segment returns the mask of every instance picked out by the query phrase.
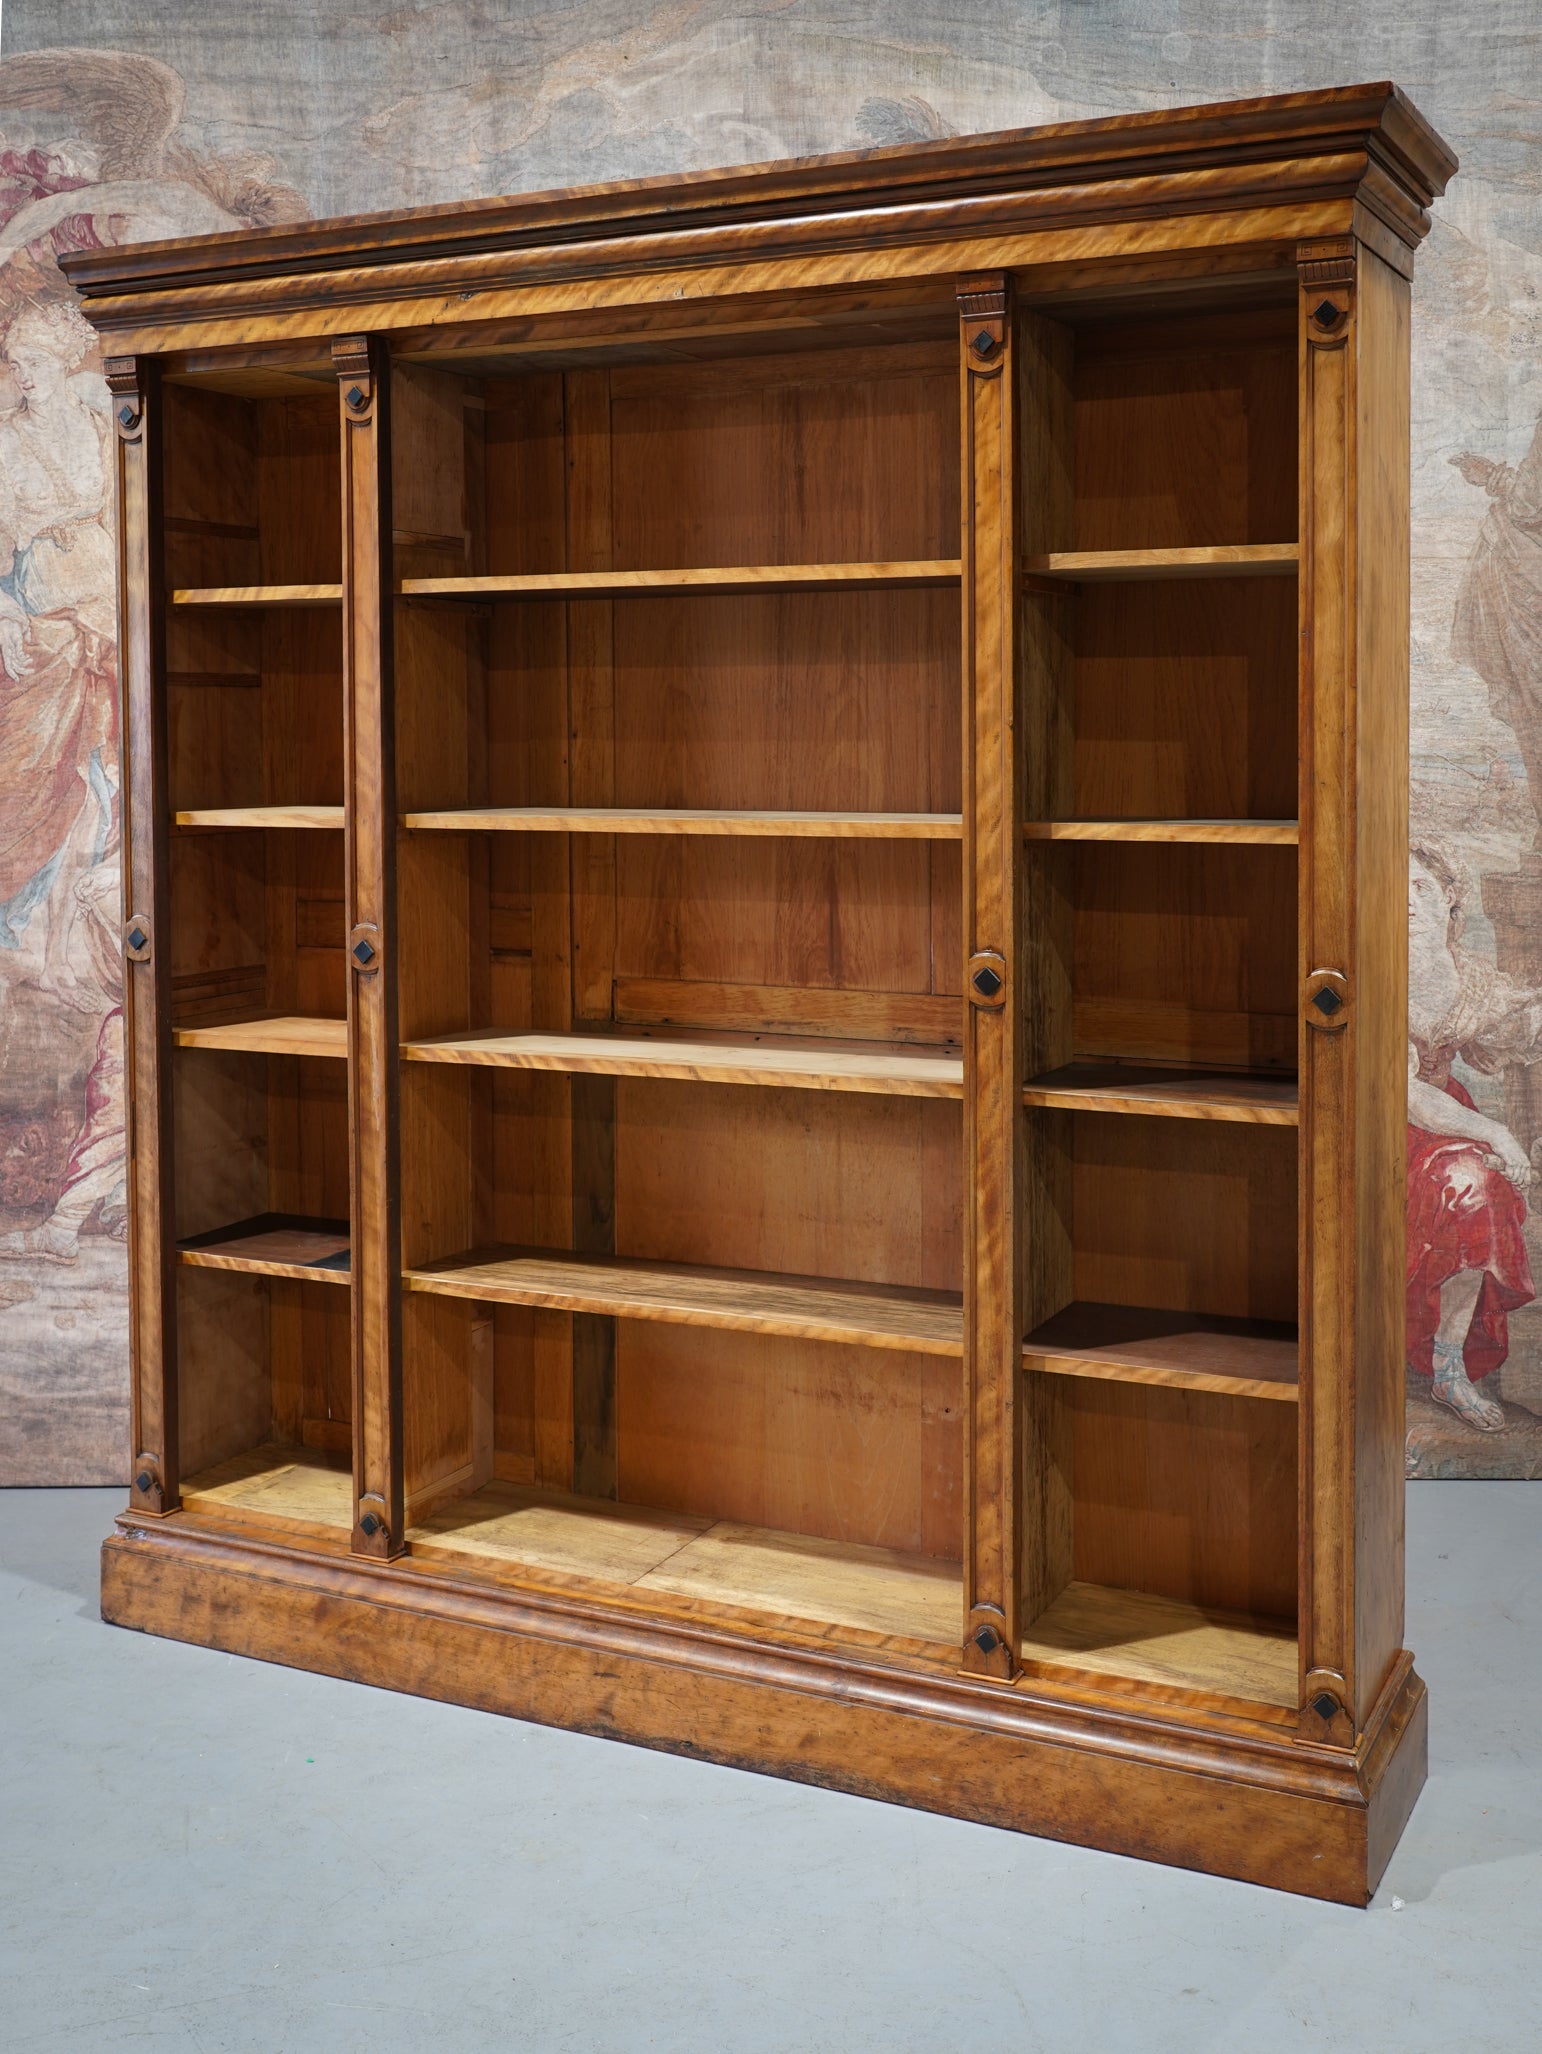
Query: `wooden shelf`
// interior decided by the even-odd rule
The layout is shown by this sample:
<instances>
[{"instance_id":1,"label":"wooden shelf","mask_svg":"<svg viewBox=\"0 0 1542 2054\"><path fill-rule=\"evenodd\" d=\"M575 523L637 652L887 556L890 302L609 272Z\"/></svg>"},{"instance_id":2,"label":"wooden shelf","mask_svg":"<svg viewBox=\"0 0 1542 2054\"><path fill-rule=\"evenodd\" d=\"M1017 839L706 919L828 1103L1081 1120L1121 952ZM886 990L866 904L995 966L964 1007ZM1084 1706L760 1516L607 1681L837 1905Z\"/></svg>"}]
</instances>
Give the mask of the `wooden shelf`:
<instances>
[{"instance_id":1,"label":"wooden shelf","mask_svg":"<svg viewBox=\"0 0 1542 2054\"><path fill-rule=\"evenodd\" d=\"M865 1344L904 1351L958 1357L962 1354L962 1301L959 1295L830 1280L537 1250L506 1249L473 1252L404 1272L408 1289L468 1299L844 1343Z\"/></svg>"},{"instance_id":2,"label":"wooden shelf","mask_svg":"<svg viewBox=\"0 0 1542 2054\"><path fill-rule=\"evenodd\" d=\"M1023 1343L1024 1369L1034 1372L1210 1392L1293 1403L1298 1400L1298 1335L1294 1325L1177 1311L1075 1301L1036 1328Z\"/></svg>"},{"instance_id":3,"label":"wooden shelf","mask_svg":"<svg viewBox=\"0 0 1542 2054\"><path fill-rule=\"evenodd\" d=\"M1299 824L1295 820L1207 819L1079 820L1033 821L1024 824L1024 839L1041 841L1259 845L1272 846L1296 846L1299 841Z\"/></svg>"},{"instance_id":4,"label":"wooden shelf","mask_svg":"<svg viewBox=\"0 0 1542 2054\"><path fill-rule=\"evenodd\" d=\"M347 1020L292 1016L258 1016L246 1020L203 1026L173 1028L173 1042L180 1047L230 1050L335 1059L347 1059Z\"/></svg>"},{"instance_id":5,"label":"wooden shelf","mask_svg":"<svg viewBox=\"0 0 1542 2054\"><path fill-rule=\"evenodd\" d=\"M316 1449L271 1443L242 1454L184 1481L181 1492L183 1507L189 1511L260 1518L348 1535L353 1523L353 1488L350 1462Z\"/></svg>"},{"instance_id":6,"label":"wooden shelf","mask_svg":"<svg viewBox=\"0 0 1542 2054\"><path fill-rule=\"evenodd\" d=\"M1295 1711L1299 1691L1297 1639L1290 1628L1135 1591L1072 1581L1022 1638L1024 1664L1192 1691Z\"/></svg>"},{"instance_id":7,"label":"wooden shelf","mask_svg":"<svg viewBox=\"0 0 1542 2054\"><path fill-rule=\"evenodd\" d=\"M285 609L341 606L343 585L339 584L282 584L254 586L173 589L169 595L172 606L178 607L273 608Z\"/></svg>"},{"instance_id":8,"label":"wooden shelf","mask_svg":"<svg viewBox=\"0 0 1542 2054\"><path fill-rule=\"evenodd\" d=\"M193 830L286 829L342 831L345 825L345 810L342 805L300 804L231 808L182 809L173 814L173 823L178 829Z\"/></svg>"},{"instance_id":9,"label":"wooden shelf","mask_svg":"<svg viewBox=\"0 0 1542 2054\"><path fill-rule=\"evenodd\" d=\"M899 588L943 588L960 584L961 567L958 559L605 571L404 579L399 587L402 596L478 600L501 599L611 598L641 596L719 595Z\"/></svg>"},{"instance_id":10,"label":"wooden shelf","mask_svg":"<svg viewBox=\"0 0 1542 2054\"><path fill-rule=\"evenodd\" d=\"M350 1232L348 1222L269 1213L236 1223L178 1243L178 1260L185 1265L346 1285L350 1282Z\"/></svg>"},{"instance_id":11,"label":"wooden shelf","mask_svg":"<svg viewBox=\"0 0 1542 2054\"><path fill-rule=\"evenodd\" d=\"M1291 1126L1298 1125L1298 1086L1295 1074L1231 1072L1129 1063L1075 1062L1030 1079L1023 1092L1025 1105L1086 1111Z\"/></svg>"},{"instance_id":12,"label":"wooden shelf","mask_svg":"<svg viewBox=\"0 0 1542 2054\"><path fill-rule=\"evenodd\" d=\"M675 1040L607 1035L529 1034L459 1035L404 1043L402 1053L407 1060L582 1074L643 1077L717 1083L959 1099L963 1090L963 1058L777 1038L738 1036Z\"/></svg>"},{"instance_id":13,"label":"wooden shelf","mask_svg":"<svg viewBox=\"0 0 1542 2054\"><path fill-rule=\"evenodd\" d=\"M962 1628L961 1576L957 1564L895 1550L850 1544L622 1504L560 1495L495 1483L442 1507L408 1532L414 1558L483 1558L491 1567L528 1573L533 1580L581 1578L783 1618L942 1645L956 1651Z\"/></svg>"},{"instance_id":14,"label":"wooden shelf","mask_svg":"<svg viewBox=\"0 0 1542 2054\"><path fill-rule=\"evenodd\" d=\"M648 835L957 841L962 840L962 814L884 813L844 813L801 811L720 811L685 809L500 807L414 812L402 816L401 827L413 831L567 832Z\"/></svg>"},{"instance_id":15,"label":"wooden shelf","mask_svg":"<svg viewBox=\"0 0 1542 2054\"><path fill-rule=\"evenodd\" d=\"M1300 552L1296 543L1133 550L1056 552L1026 557L1023 570L1030 578L1080 583L1295 575Z\"/></svg>"}]
</instances>

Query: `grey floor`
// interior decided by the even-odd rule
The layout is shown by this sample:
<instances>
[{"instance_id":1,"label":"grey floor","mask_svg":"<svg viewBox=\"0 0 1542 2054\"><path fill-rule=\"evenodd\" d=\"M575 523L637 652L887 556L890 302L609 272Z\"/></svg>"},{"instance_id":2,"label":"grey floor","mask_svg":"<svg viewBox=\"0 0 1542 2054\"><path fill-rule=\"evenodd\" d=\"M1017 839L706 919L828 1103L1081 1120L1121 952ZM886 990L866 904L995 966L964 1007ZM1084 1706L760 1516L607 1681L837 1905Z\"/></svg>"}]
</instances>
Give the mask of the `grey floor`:
<instances>
[{"instance_id":1,"label":"grey floor","mask_svg":"<svg viewBox=\"0 0 1542 2054\"><path fill-rule=\"evenodd\" d=\"M1359 1913L353 1686L106 1628L96 1615L96 1549L119 1499L103 1491L0 1492L0 2044L11 2054L198 2050L269 2054L668 2049L671 2054L843 2054L1055 2049L1055 2054L1239 2049L1474 2054L1542 2045L1542 1485L1417 1485L1409 1492L1409 1632L1433 1698L1432 1775L1374 1906Z\"/></svg>"}]
</instances>

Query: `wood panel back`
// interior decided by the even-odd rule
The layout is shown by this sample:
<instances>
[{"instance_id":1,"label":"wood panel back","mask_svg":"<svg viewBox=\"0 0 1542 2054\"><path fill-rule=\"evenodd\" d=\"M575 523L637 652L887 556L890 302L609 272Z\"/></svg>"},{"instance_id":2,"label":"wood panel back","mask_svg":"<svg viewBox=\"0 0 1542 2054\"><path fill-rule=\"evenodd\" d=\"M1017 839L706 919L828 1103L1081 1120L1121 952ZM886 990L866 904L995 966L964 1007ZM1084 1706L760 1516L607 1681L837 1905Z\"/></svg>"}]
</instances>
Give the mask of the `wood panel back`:
<instances>
[{"instance_id":1,"label":"wood panel back","mask_svg":"<svg viewBox=\"0 0 1542 2054\"><path fill-rule=\"evenodd\" d=\"M1055 849L1050 856L1074 905L1073 1036L1075 1053L1293 1070L1296 1060L1294 945L1297 880L1295 852L1292 848L1185 845L1076 844Z\"/></svg>"},{"instance_id":2,"label":"wood panel back","mask_svg":"<svg viewBox=\"0 0 1542 2054\"><path fill-rule=\"evenodd\" d=\"M1072 818L1294 818L1296 813L1296 601L1291 580L1268 579L1108 584L1084 588L1075 605L1074 767L1069 813Z\"/></svg>"},{"instance_id":3,"label":"wood panel back","mask_svg":"<svg viewBox=\"0 0 1542 2054\"><path fill-rule=\"evenodd\" d=\"M1297 1161L1294 1129L1077 1112L1066 1117L1071 1132L1073 1290L1079 1300L1293 1322L1297 1311Z\"/></svg>"},{"instance_id":4,"label":"wood panel back","mask_svg":"<svg viewBox=\"0 0 1542 2054\"><path fill-rule=\"evenodd\" d=\"M1239 1397L1100 1382L1073 1384L1063 1397L1069 1413L1074 1485L1074 1574L1079 1581L1160 1595L1269 1619L1295 1620L1297 1580L1297 1458L1294 1408Z\"/></svg>"},{"instance_id":5,"label":"wood panel back","mask_svg":"<svg viewBox=\"0 0 1542 2054\"><path fill-rule=\"evenodd\" d=\"M1241 314L1210 314L1088 324L1076 334L1076 497L1073 548L1084 550L1177 547L1292 541L1296 534L1296 374L1294 309L1285 307Z\"/></svg>"},{"instance_id":6,"label":"wood panel back","mask_svg":"<svg viewBox=\"0 0 1542 2054\"><path fill-rule=\"evenodd\" d=\"M619 1494L624 1501L845 1541L894 1547L958 1561L962 1537L962 1397L956 1363L937 1358L618 1320Z\"/></svg>"}]
</instances>

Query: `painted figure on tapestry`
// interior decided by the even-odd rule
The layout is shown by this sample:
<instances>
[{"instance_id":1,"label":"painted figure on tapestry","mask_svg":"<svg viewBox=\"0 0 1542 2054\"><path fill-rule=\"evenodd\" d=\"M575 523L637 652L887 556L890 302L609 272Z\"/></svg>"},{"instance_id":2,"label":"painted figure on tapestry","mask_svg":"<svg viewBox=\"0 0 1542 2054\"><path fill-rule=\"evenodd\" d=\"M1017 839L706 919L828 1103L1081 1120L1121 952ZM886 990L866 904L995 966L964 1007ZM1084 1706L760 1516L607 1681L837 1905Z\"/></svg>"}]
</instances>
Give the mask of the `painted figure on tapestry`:
<instances>
[{"instance_id":1,"label":"painted figure on tapestry","mask_svg":"<svg viewBox=\"0 0 1542 2054\"><path fill-rule=\"evenodd\" d=\"M1457 1060L1483 1075L1542 1059L1542 992L1523 989L1459 942L1467 911L1462 877L1451 855L1432 840L1414 844L1409 863L1410 966L1407 1346L1410 1369L1431 1381L1432 1396L1470 1425L1488 1433L1504 1428L1505 1414L1483 1385L1509 1353L1507 1316L1536 1296L1523 1231L1534 1174L1532 1160L1508 1127L1484 1114L1452 1070Z\"/></svg>"},{"instance_id":2,"label":"painted figure on tapestry","mask_svg":"<svg viewBox=\"0 0 1542 2054\"><path fill-rule=\"evenodd\" d=\"M1486 684L1493 713L1513 729L1538 817L1537 844L1542 848L1542 422L1540 418L1526 456L1514 466L1466 453L1452 459L1466 481L1487 493L1490 503L1458 600L1453 628L1452 656L1474 669Z\"/></svg>"}]
</instances>

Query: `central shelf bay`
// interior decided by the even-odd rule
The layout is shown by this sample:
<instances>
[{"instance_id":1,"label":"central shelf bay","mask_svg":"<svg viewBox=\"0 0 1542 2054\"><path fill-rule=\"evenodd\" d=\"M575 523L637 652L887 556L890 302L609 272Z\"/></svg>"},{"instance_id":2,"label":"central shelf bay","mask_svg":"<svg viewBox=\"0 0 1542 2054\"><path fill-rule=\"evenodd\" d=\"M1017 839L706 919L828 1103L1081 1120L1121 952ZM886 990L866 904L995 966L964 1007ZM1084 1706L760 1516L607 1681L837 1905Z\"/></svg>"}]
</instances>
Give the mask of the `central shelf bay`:
<instances>
[{"instance_id":1,"label":"central shelf bay","mask_svg":"<svg viewBox=\"0 0 1542 2054\"><path fill-rule=\"evenodd\" d=\"M959 558L912 561L878 561L660 569L576 571L403 579L399 588L403 596L469 600L658 597L905 588L944 588L960 584L961 568Z\"/></svg>"},{"instance_id":2,"label":"central shelf bay","mask_svg":"<svg viewBox=\"0 0 1542 2054\"><path fill-rule=\"evenodd\" d=\"M639 835L962 841L962 814L792 811L719 811L707 809L509 806L418 811L405 814L400 825L411 831L571 832Z\"/></svg>"}]
</instances>

